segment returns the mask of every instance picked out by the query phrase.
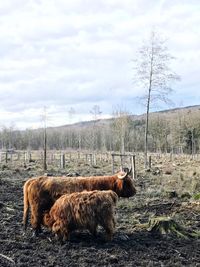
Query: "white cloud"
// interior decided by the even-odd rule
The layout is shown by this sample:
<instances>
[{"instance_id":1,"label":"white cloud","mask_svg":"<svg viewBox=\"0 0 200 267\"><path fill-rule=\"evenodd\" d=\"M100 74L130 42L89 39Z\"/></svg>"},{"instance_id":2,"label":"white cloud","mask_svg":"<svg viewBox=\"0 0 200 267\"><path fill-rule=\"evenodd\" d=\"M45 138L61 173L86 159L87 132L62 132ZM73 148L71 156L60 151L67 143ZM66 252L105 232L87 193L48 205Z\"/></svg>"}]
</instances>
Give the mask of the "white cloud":
<instances>
[{"instance_id":1,"label":"white cloud","mask_svg":"<svg viewBox=\"0 0 200 267\"><path fill-rule=\"evenodd\" d=\"M134 102L134 98L141 95L142 91L135 87L133 83L133 59L144 38L148 38L152 26L169 39L168 44L170 51L178 58L172 65L174 70L182 76L182 82L176 86L176 92L172 95L176 103L188 99L185 103L192 105L200 100L200 93L198 89L199 79L200 31L199 27L200 21L199 13L200 9L199 1L173 0L166 1L162 0L153 1L111 0L75 0L71 1L59 0L8 0L0 3L0 58L0 81L1 119L0 124L9 124L13 122L20 127L24 127L32 125L39 125L38 112L45 106L51 111L52 125L67 123L70 119L65 115L72 105L76 111L76 120L90 118L89 110L96 104L100 106L105 116L112 113L112 107L122 102L133 114L142 109Z\"/></svg>"}]
</instances>

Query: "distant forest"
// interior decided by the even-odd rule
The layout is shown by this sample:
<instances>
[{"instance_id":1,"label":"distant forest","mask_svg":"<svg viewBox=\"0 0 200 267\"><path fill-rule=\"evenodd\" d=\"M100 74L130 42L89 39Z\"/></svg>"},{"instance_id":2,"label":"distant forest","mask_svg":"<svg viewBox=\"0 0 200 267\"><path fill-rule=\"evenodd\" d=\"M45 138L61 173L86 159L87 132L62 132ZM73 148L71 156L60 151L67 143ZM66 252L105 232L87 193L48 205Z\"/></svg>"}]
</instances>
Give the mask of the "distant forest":
<instances>
[{"instance_id":1,"label":"distant forest","mask_svg":"<svg viewBox=\"0 0 200 267\"><path fill-rule=\"evenodd\" d=\"M47 148L50 150L64 150L68 149L75 150L106 151L135 152L139 152L144 151L144 132L145 122L143 116L132 116L126 112L122 112L110 120L96 120L89 122L46 129L47 135ZM188 153L190 154L199 152L200 144L200 107L195 106L193 107L154 113L150 113L149 138L149 143L148 150L151 152L159 152ZM2 127L0 134L0 147L4 149L29 150L34 150L43 149L44 139L44 129L19 131L11 127Z\"/></svg>"}]
</instances>

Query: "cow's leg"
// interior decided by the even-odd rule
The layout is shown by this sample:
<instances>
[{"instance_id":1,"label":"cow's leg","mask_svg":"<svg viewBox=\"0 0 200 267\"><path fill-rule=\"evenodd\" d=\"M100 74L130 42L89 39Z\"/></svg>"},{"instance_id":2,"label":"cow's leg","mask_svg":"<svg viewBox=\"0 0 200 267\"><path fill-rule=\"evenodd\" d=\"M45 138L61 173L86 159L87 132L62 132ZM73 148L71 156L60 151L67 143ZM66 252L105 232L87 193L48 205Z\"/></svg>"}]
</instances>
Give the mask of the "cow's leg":
<instances>
[{"instance_id":1,"label":"cow's leg","mask_svg":"<svg viewBox=\"0 0 200 267\"><path fill-rule=\"evenodd\" d=\"M62 234L63 238L62 239L64 242L69 240L70 238L70 234L67 228L65 226L65 229L63 229Z\"/></svg>"},{"instance_id":2,"label":"cow's leg","mask_svg":"<svg viewBox=\"0 0 200 267\"><path fill-rule=\"evenodd\" d=\"M115 221L114 217L112 217L108 218L108 219L104 221L103 225L102 225L106 232L106 241L111 241L113 238L113 236L115 228Z\"/></svg>"},{"instance_id":3,"label":"cow's leg","mask_svg":"<svg viewBox=\"0 0 200 267\"><path fill-rule=\"evenodd\" d=\"M42 216L39 205L35 203L32 205L31 206L31 224L34 231L34 233L36 236L40 233L42 232L41 226L42 220Z\"/></svg>"},{"instance_id":4,"label":"cow's leg","mask_svg":"<svg viewBox=\"0 0 200 267\"><path fill-rule=\"evenodd\" d=\"M95 223L90 225L88 226L90 227L88 227L91 234L96 237L97 235L97 226L99 226Z\"/></svg>"}]
</instances>

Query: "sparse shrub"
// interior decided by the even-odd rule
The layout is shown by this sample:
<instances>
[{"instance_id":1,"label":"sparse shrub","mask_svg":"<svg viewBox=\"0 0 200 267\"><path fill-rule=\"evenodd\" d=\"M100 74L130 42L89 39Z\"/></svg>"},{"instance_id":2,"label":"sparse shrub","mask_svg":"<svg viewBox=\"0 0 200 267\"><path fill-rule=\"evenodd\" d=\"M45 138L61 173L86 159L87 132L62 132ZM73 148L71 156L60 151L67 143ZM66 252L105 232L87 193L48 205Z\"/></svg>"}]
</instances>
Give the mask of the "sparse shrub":
<instances>
[{"instance_id":1,"label":"sparse shrub","mask_svg":"<svg viewBox=\"0 0 200 267\"><path fill-rule=\"evenodd\" d=\"M193 196L194 200L200 200L200 193L198 193Z\"/></svg>"},{"instance_id":2,"label":"sparse shrub","mask_svg":"<svg viewBox=\"0 0 200 267\"><path fill-rule=\"evenodd\" d=\"M167 197L172 198L177 198L178 197L178 193L175 191L167 191L166 193Z\"/></svg>"},{"instance_id":3,"label":"sparse shrub","mask_svg":"<svg viewBox=\"0 0 200 267\"><path fill-rule=\"evenodd\" d=\"M192 186L193 192L198 191L200 191L200 181L195 180L195 181L192 182Z\"/></svg>"},{"instance_id":4,"label":"sparse shrub","mask_svg":"<svg viewBox=\"0 0 200 267\"><path fill-rule=\"evenodd\" d=\"M180 173L180 180L183 181L184 179L184 174L182 173Z\"/></svg>"},{"instance_id":5,"label":"sparse shrub","mask_svg":"<svg viewBox=\"0 0 200 267\"><path fill-rule=\"evenodd\" d=\"M181 194L181 198L184 199L190 199L191 197L190 193L188 192L183 192L185 193Z\"/></svg>"},{"instance_id":6,"label":"sparse shrub","mask_svg":"<svg viewBox=\"0 0 200 267\"><path fill-rule=\"evenodd\" d=\"M4 163L1 167L2 171L9 169L7 165L5 164Z\"/></svg>"}]
</instances>

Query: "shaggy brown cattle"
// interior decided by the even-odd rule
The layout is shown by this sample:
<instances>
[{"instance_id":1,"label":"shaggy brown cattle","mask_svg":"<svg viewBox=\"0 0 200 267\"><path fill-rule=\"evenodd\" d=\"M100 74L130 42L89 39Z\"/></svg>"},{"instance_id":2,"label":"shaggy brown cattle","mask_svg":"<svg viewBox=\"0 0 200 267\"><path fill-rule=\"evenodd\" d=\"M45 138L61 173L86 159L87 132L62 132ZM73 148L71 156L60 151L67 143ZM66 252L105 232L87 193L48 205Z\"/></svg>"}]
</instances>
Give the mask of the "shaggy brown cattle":
<instances>
[{"instance_id":1,"label":"shaggy brown cattle","mask_svg":"<svg viewBox=\"0 0 200 267\"><path fill-rule=\"evenodd\" d=\"M42 222L43 213L49 210L57 199L62 195L66 193L80 192L86 190L86 191L101 190L112 190L117 193L118 197L130 197L134 195L136 191L133 181L130 175L130 173L126 168L126 171L121 171L116 174L109 176L103 176L81 177L51 177L43 176L30 179L24 184L24 209L23 222L26 231L28 217L29 205L31 209L31 224L36 234L40 231L41 222Z\"/></svg>"},{"instance_id":2,"label":"shaggy brown cattle","mask_svg":"<svg viewBox=\"0 0 200 267\"><path fill-rule=\"evenodd\" d=\"M61 241L69 239L71 232L78 229L85 229L90 230L91 234L96 235L98 225L102 226L106 232L106 240L112 240L115 226L114 207L117 201L118 197L116 193L111 190L101 191L96 190L94 191L86 191L75 193L62 195L54 204L48 213L44 213L43 224L54 232L58 236Z\"/></svg>"}]
</instances>

